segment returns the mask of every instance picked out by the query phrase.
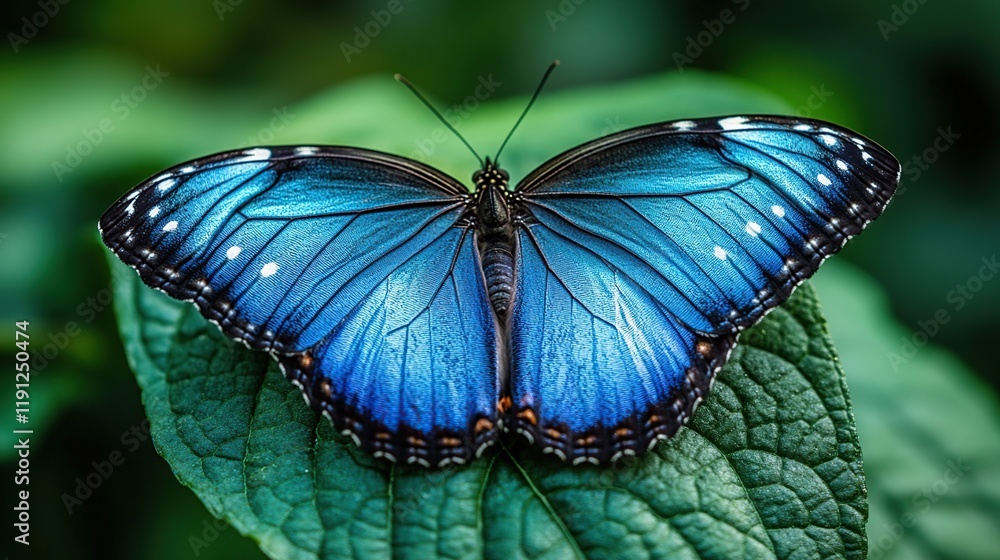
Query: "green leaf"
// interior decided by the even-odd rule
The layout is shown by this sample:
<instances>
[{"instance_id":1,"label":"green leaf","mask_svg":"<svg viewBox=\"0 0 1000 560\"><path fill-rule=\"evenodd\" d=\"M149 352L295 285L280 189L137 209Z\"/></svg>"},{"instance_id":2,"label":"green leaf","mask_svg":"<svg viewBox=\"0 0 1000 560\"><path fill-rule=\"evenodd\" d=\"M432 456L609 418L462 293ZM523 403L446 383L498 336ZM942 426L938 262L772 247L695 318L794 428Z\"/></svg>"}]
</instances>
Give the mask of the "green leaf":
<instances>
[{"instance_id":1,"label":"green leaf","mask_svg":"<svg viewBox=\"0 0 1000 560\"><path fill-rule=\"evenodd\" d=\"M931 343L924 345L916 325L908 329L893 320L886 295L868 276L835 258L815 278L852 388L860 437L865 449L865 464L870 486L871 518L869 523L870 559L881 559L996 558L1000 547L1000 533L995 530L1000 514L1000 407L995 393L954 356ZM941 307L927 316L925 330L936 334L951 327L967 308L958 310L941 295ZM934 327L930 318L944 310L947 321Z\"/></svg>"},{"instance_id":2,"label":"green leaf","mask_svg":"<svg viewBox=\"0 0 1000 560\"><path fill-rule=\"evenodd\" d=\"M127 355L141 387L155 445L182 483L192 489L213 513L256 541L273 558L434 558L578 558L645 557L698 558L864 558L866 551L866 493L859 446L845 382L811 287L806 284L790 300L746 333L688 427L644 457L611 467L568 466L533 451L518 437L510 437L468 467L430 471L387 464L367 456L306 406L298 390L282 378L271 358L229 341L188 304L177 302L143 286L136 276L111 255L115 281L115 303ZM615 129L673 117L780 110L781 103L732 81L686 72L683 79L656 78L622 86L548 96L520 131L505 159L515 177L561 149L600 134L610 121ZM523 103L519 100L481 109L463 131L476 146L501 136ZM317 102L316 113L344 114L345 106L367 107L382 87L364 84L329 94L330 106ZM402 140L344 141L406 154L430 129L410 126L422 118L409 115L393 121L402 124ZM471 171L468 154L452 139L437 144L429 162L461 177ZM358 122L357 116L344 120L349 128Z\"/></svg>"}]
</instances>

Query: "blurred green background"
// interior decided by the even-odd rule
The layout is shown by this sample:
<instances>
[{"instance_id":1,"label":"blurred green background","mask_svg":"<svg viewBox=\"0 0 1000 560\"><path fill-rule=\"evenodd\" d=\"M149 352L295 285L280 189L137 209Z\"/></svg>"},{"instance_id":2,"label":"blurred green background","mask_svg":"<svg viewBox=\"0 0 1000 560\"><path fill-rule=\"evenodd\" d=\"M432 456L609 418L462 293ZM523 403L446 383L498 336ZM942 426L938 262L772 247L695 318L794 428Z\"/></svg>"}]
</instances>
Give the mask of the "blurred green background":
<instances>
[{"instance_id":1,"label":"blurred green background","mask_svg":"<svg viewBox=\"0 0 1000 560\"><path fill-rule=\"evenodd\" d=\"M982 539L972 543L962 530L999 529L1000 431L994 391L1000 384L996 357L1000 284L985 265L1000 252L1000 166L992 163L1000 149L1000 40L1000 4L991 0L809 3L792 1L654 2L615 3L596 0L490 3L411 1L253 3L233 0L162 2L17 0L0 7L6 41L0 52L0 341L0 363L13 364L13 321L30 319L36 361L31 394L31 548L10 548L11 557L129 558L260 557L256 545L215 521L191 493L180 487L146 438L139 392L125 361L109 304L109 275L96 234L96 219L118 196L159 169L208 153L255 143L323 143L330 130L305 121L312 103L352 80L390 80L393 72L405 74L443 107L465 103L483 81L495 83L483 104L529 94L550 60L561 59L546 95L659 74L723 73L785 102L791 112L841 123L879 141L904 163L902 190L883 218L837 258L836 270L817 281L854 395L872 503L872 558L1000 558ZM970 472L925 507L919 498L957 460L972 461ZM429 120L423 133L406 132L413 155L439 166ZM853 322L867 312L888 325L878 347ZM113 468L78 504L66 499L105 462ZM940 395L961 394L969 398L900 399L919 378ZM3 422L0 456L5 474L16 470L8 421ZM389 119L400 103L418 103L404 95L372 99ZM608 98L606 133L618 129L614 96ZM854 296L879 307L846 314ZM908 511L919 517L897 537L895 525ZM479 152L492 153L507 130L497 130L493 144L477 142ZM11 415L13 373L0 401ZM968 457L948 448L951 439L967 442ZM455 112L459 124L475 121L475 110ZM914 456L891 452L898 438ZM968 519L954 532L947 520Z\"/></svg>"}]
</instances>

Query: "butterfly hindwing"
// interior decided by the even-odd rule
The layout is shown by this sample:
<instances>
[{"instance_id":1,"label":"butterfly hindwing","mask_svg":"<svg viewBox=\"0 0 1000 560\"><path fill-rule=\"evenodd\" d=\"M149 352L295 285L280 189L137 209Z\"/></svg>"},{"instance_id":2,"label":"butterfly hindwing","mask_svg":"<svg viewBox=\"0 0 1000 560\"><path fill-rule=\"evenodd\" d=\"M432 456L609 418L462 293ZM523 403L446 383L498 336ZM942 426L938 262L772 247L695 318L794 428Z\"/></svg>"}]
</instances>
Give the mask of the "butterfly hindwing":
<instances>
[{"instance_id":1,"label":"butterfly hindwing","mask_svg":"<svg viewBox=\"0 0 1000 560\"><path fill-rule=\"evenodd\" d=\"M881 213L895 189L900 171L898 162L880 146L845 129L817 121L762 117L730 117L660 124L618 133L573 149L541 166L518 185L512 198L525 208L518 220L519 256L510 321L512 385L515 427L543 448L574 461L602 461L645 450L656 438L670 436L690 414L733 346L736 334L781 302L828 257Z\"/></svg>"},{"instance_id":2,"label":"butterfly hindwing","mask_svg":"<svg viewBox=\"0 0 1000 560\"><path fill-rule=\"evenodd\" d=\"M714 372L727 359L736 336L706 337L685 326L644 285L642 277L617 268L609 254L621 249L586 237L566 237L540 220L519 230L516 290L511 315L511 384L515 428L542 449L572 462L607 462L623 455L643 453L656 440L674 435L689 411L708 393Z\"/></svg>"},{"instance_id":3,"label":"butterfly hindwing","mask_svg":"<svg viewBox=\"0 0 1000 560\"><path fill-rule=\"evenodd\" d=\"M194 302L201 312L231 336L254 348L273 352L288 377L300 384L310 401L370 452L399 460L431 464L466 460L495 439L500 381L497 326L486 296L473 229L462 218L469 193L458 182L425 166L385 154L348 148L284 147L224 153L178 166L139 185L108 210L101 220L102 235L109 248L138 271L146 283L174 297Z\"/></svg>"}]
</instances>

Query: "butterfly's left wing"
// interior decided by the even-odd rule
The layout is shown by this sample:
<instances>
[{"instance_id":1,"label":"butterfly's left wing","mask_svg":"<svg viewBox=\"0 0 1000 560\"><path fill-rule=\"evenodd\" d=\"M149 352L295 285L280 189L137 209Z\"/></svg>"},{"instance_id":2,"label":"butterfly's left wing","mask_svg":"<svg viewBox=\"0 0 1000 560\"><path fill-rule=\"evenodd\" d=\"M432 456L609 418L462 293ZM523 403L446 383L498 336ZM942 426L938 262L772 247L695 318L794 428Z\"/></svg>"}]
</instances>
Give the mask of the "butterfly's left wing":
<instances>
[{"instance_id":1,"label":"butterfly's left wing","mask_svg":"<svg viewBox=\"0 0 1000 560\"><path fill-rule=\"evenodd\" d=\"M672 122L630 130L591 142L552 159L523 180L512 195L517 209L517 267L509 327L514 427L545 450L575 462L601 462L642 451L675 432L706 393L733 346L738 333L781 302L830 255L881 213L898 184L899 164L886 150L850 131L824 122L759 116Z\"/></svg>"},{"instance_id":2,"label":"butterfly's left wing","mask_svg":"<svg viewBox=\"0 0 1000 560\"><path fill-rule=\"evenodd\" d=\"M429 167L388 154L343 147L273 147L223 153L182 164L139 185L110 208L99 222L104 242L149 285L173 297L193 302L203 315L249 347L272 352L289 378L300 385L311 404L329 415L338 429L350 435L368 452L400 461L435 465L466 461L495 440L501 379L498 332L487 295L473 228L465 217L471 196L459 182Z\"/></svg>"}]
</instances>

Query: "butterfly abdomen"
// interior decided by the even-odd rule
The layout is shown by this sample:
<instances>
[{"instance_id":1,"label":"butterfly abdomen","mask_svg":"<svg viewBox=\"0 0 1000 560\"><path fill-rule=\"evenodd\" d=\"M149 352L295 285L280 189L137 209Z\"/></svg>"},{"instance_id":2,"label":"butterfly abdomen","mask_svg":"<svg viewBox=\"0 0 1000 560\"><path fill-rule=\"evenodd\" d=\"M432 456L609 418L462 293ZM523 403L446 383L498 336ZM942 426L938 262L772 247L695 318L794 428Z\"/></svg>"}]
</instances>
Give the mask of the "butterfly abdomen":
<instances>
[{"instance_id":1,"label":"butterfly abdomen","mask_svg":"<svg viewBox=\"0 0 1000 560\"><path fill-rule=\"evenodd\" d=\"M514 264L513 250L511 244L505 240L496 240L487 246L483 254L482 261L487 284L487 290L492 306L500 316L505 316L509 306L512 292L514 272L513 268Z\"/></svg>"}]
</instances>

